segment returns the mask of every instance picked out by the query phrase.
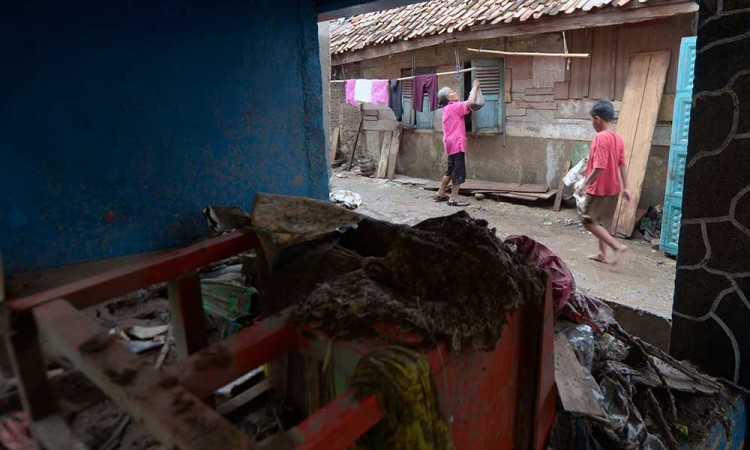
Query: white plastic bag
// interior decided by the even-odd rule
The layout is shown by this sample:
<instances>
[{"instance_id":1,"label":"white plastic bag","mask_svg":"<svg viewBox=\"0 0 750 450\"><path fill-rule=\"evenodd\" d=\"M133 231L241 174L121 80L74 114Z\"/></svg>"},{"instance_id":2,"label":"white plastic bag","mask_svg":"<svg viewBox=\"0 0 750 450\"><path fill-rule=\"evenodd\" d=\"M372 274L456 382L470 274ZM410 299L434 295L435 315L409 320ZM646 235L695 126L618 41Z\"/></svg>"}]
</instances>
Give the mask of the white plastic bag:
<instances>
[{"instance_id":1,"label":"white plastic bag","mask_svg":"<svg viewBox=\"0 0 750 450\"><path fill-rule=\"evenodd\" d=\"M584 177L587 164L588 160L588 157L585 157L571 169L569 171L563 178L563 181L566 186L570 186L577 182Z\"/></svg>"},{"instance_id":2,"label":"white plastic bag","mask_svg":"<svg viewBox=\"0 0 750 450\"><path fill-rule=\"evenodd\" d=\"M480 87L477 91L476 101L475 102L471 107L472 111L477 111L481 109L485 104L481 90L481 88ZM472 91L469 96L471 96L473 92L473 88Z\"/></svg>"}]
</instances>

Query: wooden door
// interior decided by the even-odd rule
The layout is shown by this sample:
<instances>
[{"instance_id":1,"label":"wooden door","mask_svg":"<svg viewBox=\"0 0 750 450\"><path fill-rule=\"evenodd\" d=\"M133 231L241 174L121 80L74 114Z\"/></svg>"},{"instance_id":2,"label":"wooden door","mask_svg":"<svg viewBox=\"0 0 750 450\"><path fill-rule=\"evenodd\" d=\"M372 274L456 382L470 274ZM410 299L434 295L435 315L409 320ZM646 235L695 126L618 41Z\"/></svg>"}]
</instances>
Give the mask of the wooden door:
<instances>
[{"instance_id":1,"label":"wooden door","mask_svg":"<svg viewBox=\"0 0 750 450\"><path fill-rule=\"evenodd\" d=\"M660 245L661 250L668 254L677 255L680 229L685 167L686 161L694 73L694 66L696 54L696 37L691 37L682 38L680 54L670 149L669 162Z\"/></svg>"}]
</instances>

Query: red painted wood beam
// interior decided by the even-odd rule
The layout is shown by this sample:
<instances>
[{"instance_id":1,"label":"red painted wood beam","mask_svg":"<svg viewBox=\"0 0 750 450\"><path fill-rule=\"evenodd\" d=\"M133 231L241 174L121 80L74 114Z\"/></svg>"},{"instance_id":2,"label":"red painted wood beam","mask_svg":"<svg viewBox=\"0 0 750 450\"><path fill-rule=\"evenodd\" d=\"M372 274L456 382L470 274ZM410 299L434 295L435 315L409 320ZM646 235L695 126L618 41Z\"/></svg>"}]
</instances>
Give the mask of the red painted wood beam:
<instances>
[{"instance_id":1,"label":"red painted wood beam","mask_svg":"<svg viewBox=\"0 0 750 450\"><path fill-rule=\"evenodd\" d=\"M351 393L345 393L327 404L296 427L288 432L296 444L295 450L345 450L381 420L383 416L381 405L375 396L369 396L359 401L355 400Z\"/></svg>"},{"instance_id":2,"label":"red painted wood beam","mask_svg":"<svg viewBox=\"0 0 750 450\"><path fill-rule=\"evenodd\" d=\"M54 300L64 299L80 310L110 299L172 278L248 250L258 247L259 242L254 232L249 230L237 230L229 234L204 241L159 255L147 258L143 261L25 297L8 301L9 308L13 310L29 310Z\"/></svg>"},{"instance_id":3,"label":"red painted wood beam","mask_svg":"<svg viewBox=\"0 0 750 450\"><path fill-rule=\"evenodd\" d=\"M244 375L254 369L285 354L294 349L298 341L298 336L287 315L281 315L268 318L224 340L173 364L169 367L168 373L177 378L182 385L196 396L203 399L209 398L219 388Z\"/></svg>"},{"instance_id":4,"label":"red painted wood beam","mask_svg":"<svg viewBox=\"0 0 750 450\"><path fill-rule=\"evenodd\" d=\"M58 299L34 309L34 315L40 326L40 330L50 346L69 361L119 406L131 414L135 422L141 423L167 448L177 448L187 450L218 449L227 450L247 450L257 448L252 439L194 396L166 374L157 370L142 358L131 353L124 344L94 323L85 313L77 310L67 302Z\"/></svg>"}]
</instances>

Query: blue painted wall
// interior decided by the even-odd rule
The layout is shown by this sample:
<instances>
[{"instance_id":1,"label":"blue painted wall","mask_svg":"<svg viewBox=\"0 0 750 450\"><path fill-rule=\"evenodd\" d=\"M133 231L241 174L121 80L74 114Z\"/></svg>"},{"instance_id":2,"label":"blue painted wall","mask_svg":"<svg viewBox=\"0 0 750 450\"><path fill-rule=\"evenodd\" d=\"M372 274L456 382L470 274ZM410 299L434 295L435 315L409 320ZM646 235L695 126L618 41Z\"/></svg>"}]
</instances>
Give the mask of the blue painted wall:
<instances>
[{"instance_id":1,"label":"blue painted wall","mask_svg":"<svg viewBox=\"0 0 750 450\"><path fill-rule=\"evenodd\" d=\"M203 234L206 229L200 211L207 204L250 206L254 194L260 191L325 198L327 190L315 4L304 0L195 0L33 1L7 2L0 9L0 47L2 51L0 111L0 240L6 272L13 273L182 245Z\"/></svg>"}]
</instances>

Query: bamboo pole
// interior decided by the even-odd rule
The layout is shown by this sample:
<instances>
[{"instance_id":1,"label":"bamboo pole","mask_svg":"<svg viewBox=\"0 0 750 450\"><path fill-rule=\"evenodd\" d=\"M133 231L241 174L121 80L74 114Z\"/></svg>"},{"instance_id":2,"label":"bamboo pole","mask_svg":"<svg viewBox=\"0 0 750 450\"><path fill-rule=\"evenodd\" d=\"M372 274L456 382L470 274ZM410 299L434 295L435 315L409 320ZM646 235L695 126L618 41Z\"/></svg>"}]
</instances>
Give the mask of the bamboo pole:
<instances>
[{"instance_id":1,"label":"bamboo pole","mask_svg":"<svg viewBox=\"0 0 750 450\"><path fill-rule=\"evenodd\" d=\"M468 51L473 51L479 53L487 53L508 56L530 56L553 57L578 58L589 58L591 54L585 53L553 53L531 52L515 52L492 50L488 50L471 48L467 48Z\"/></svg>"}]
</instances>

